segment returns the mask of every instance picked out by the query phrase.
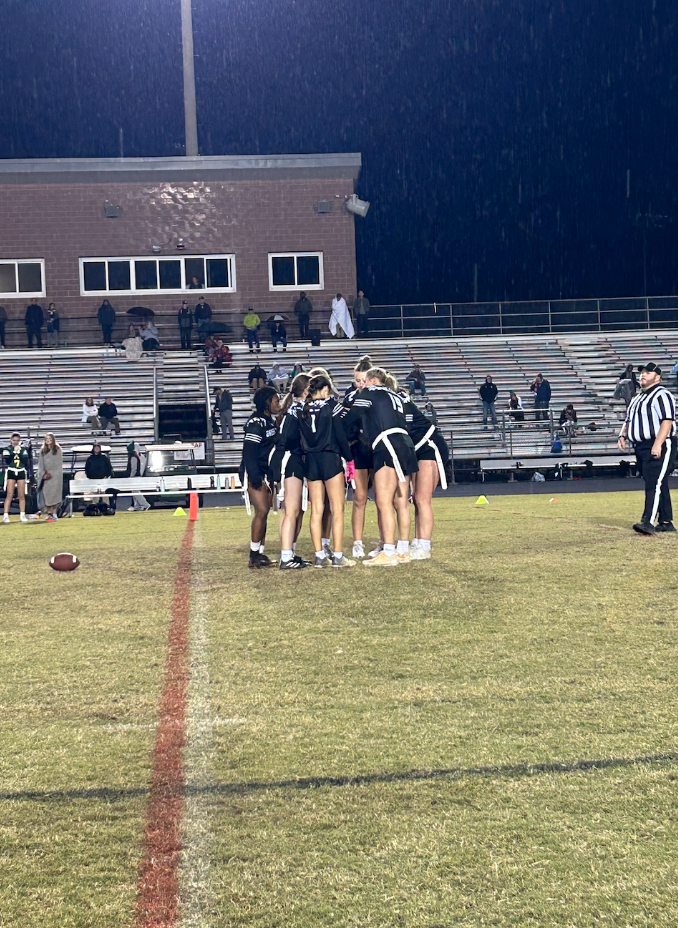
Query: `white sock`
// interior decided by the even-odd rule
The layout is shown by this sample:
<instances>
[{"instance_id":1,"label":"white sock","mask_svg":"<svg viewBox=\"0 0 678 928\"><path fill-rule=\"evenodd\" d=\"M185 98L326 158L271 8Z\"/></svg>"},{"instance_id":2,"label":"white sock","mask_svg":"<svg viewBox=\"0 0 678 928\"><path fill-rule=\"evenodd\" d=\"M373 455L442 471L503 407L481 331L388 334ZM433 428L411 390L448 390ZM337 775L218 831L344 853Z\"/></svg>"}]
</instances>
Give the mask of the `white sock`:
<instances>
[{"instance_id":1,"label":"white sock","mask_svg":"<svg viewBox=\"0 0 678 928\"><path fill-rule=\"evenodd\" d=\"M398 540L397 545L397 554L403 554L409 552L409 541Z\"/></svg>"},{"instance_id":2,"label":"white sock","mask_svg":"<svg viewBox=\"0 0 678 928\"><path fill-rule=\"evenodd\" d=\"M250 542L250 548L251 552L256 553L258 553L260 548L260 543L256 542Z\"/></svg>"},{"instance_id":3,"label":"white sock","mask_svg":"<svg viewBox=\"0 0 678 928\"><path fill-rule=\"evenodd\" d=\"M419 545L420 544L420 540L417 538L413 538L412 545L415 546Z\"/></svg>"},{"instance_id":4,"label":"white sock","mask_svg":"<svg viewBox=\"0 0 678 928\"><path fill-rule=\"evenodd\" d=\"M364 547L363 542L362 540L355 539L354 542L354 544L361 546L359 547Z\"/></svg>"},{"instance_id":5,"label":"white sock","mask_svg":"<svg viewBox=\"0 0 678 928\"><path fill-rule=\"evenodd\" d=\"M317 558L322 559L326 558L326 553L323 548L319 551L315 552Z\"/></svg>"},{"instance_id":6,"label":"white sock","mask_svg":"<svg viewBox=\"0 0 678 928\"><path fill-rule=\"evenodd\" d=\"M429 540L421 539L419 543L421 543L420 544L424 550L429 551L431 550L431 540Z\"/></svg>"},{"instance_id":7,"label":"white sock","mask_svg":"<svg viewBox=\"0 0 678 928\"><path fill-rule=\"evenodd\" d=\"M383 547L384 553L388 556L393 556L396 551L396 546L393 544L384 544L384 549Z\"/></svg>"},{"instance_id":8,"label":"white sock","mask_svg":"<svg viewBox=\"0 0 678 928\"><path fill-rule=\"evenodd\" d=\"M321 541L323 546L327 545L328 547L330 544L330 539L328 538L322 538Z\"/></svg>"},{"instance_id":9,"label":"white sock","mask_svg":"<svg viewBox=\"0 0 678 928\"><path fill-rule=\"evenodd\" d=\"M259 546L259 553L264 554L264 544L262 541Z\"/></svg>"},{"instance_id":10,"label":"white sock","mask_svg":"<svg viewBox=\"0 0 678 928\"><path fill-rule=\"evenodd\" d=\"M335 551L333 557L334 555L334 559L341 559L342 555L343 557L343 552L341 551Z\"/></svg>"},{"instance_id":11,"label":"white sock","mask_svg":"<svg viewBox=\"0 0 678 928\"><path fill-rule=\"evenodd\" d=\"M290 561L293 556L293 550L281 550L281 560L284 562Z\"/></svg>"}]
</instances>

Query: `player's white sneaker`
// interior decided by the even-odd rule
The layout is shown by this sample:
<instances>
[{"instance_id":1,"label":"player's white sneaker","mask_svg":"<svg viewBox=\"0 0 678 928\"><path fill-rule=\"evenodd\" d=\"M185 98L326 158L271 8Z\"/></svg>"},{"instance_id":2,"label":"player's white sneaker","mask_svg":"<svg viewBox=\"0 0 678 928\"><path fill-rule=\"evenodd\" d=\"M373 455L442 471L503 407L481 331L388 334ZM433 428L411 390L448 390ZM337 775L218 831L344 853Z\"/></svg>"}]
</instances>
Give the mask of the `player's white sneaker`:
<instances>
[{"instance_id":1,"label":"player's white sneaker","mask_svg":"<svg viewBox=\"0 0 678 928\"><path fill-rule=\"evenodd\" d=\"M371 560L367 559L363 561L364 566L369 568L376 567L382 567L399 566L398 556L394 553L393 555L387 555L383 550Z\"/></svg>"},{"instance_id":2,"label":"player's white sneaker","mask_svg":"<svg viewBox=\"0 0 678 928\"><path fill-rule=\"evenodd\" d=\"M410 560L422 560L431 558L431 553L430 549L426 550L420 545L411 545L410 550Z\"/></svg>"},{"instance_id":3,"label":"player's white sneaker","mask_svg":"<svg viewBox=\"0 0 678 928\"><path fill-rule=\"evenodd\" d=\"M367 556L372 559L377 557L383 550L383 543L380 541L377 545Z\"/></svg>"},{"instance_id":4,"label":"player's white sneaker","mask_svg":"<svg viewBox=\"0 0 678 928\"><path fill-rule=\"evenodd\" d=\"M26 523L29 521L24 512L20 513L20 522Z\"/></svg>"},{"instance_id":5,"label":"player's white sneaker","mask_svg":"<svg viewBox=\"0 0 678 928\"><path fill-rule=\"evenodd\" d=\"M352 557L357 559L361 559L365 558L365 552L364 547L362 542L354 542L352 549Z\"/></svg>"},{"instance_id":6,"label":"player's white sneaker","mask_svg":"<svg viewBox=\"0 0 678 928\"><path fill-rule=\"evenodd\" d=\"M5 524L9 524L10 522L10 518L8 514L4 514L3 519L3 523Z\"/></svg>"}]
</instances>

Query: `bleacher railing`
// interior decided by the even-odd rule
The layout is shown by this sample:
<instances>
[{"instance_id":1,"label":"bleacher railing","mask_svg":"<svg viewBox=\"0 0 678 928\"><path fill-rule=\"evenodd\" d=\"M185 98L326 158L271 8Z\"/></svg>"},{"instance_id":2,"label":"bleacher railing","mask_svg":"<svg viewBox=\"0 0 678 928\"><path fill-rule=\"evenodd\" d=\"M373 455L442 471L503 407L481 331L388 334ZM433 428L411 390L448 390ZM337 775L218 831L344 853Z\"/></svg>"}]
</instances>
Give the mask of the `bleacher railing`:
<instances>
[{"instance_id":1,"label":"bleacher railing","mask_svg":"<svg viewBox=\"0 0 678 928\"><path fill-rule=\"evenodd\" d=\"M399 304L372 306L369 321L370 335L380 337L462 336L491 335L552 334L672 328L678 327L678 296L574 300L466 303Z\"/></svg>"}]
</instances>

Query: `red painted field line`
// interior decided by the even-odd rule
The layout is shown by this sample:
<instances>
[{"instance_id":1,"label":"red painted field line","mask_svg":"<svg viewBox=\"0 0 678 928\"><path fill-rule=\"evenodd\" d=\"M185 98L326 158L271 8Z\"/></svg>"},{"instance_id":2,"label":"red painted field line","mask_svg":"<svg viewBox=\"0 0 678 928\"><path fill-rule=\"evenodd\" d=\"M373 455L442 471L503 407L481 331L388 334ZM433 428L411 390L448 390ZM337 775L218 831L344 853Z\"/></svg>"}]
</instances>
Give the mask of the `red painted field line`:
<instances>
[{"instance_id":1,"label":"red painted field line","mask_svg":"<svg viewBox=\"0 0 678 928\"><path fill-rule=\"evenodd\" d=\"M159 717L154 750L149 802L144 837L144 856L138 881L135 926L139 928L173 928L176 924L178 905L177 865L181 849L180 829L184 808L184 772L182 751L185 743L187 690L189 675L189 624L192 551L195 523L188 522L179 553L165 660L163 688L159 706Z\"/></svg>"}]
</instances>

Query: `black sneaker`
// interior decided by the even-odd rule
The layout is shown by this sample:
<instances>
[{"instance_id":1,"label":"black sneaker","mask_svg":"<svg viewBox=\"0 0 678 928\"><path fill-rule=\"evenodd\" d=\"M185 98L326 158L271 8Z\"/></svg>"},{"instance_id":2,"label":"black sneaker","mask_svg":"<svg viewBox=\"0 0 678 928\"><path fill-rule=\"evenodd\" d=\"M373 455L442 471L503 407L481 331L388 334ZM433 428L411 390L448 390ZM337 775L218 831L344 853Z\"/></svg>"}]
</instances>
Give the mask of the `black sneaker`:
<instances>
[{"instance_id":1,"label":"black sneaker","mask_svg":"<svg viewBox=\"0 0 678 928\"><path fill-rule=\"evenodd\" d=\"M647 522L641 522L633 525L633 530L638 533L649 536L655 535L657 530L655 528L651 523Z\"/></svg>"},{"instance_id":2,"label":"black sneaker","mask_svg":"<svg viewBox=\"0 0 678 928\"><path fill-rule=\"evenodd\" d=\"M312 562L308 560L306 560L297 555L294 555L292 559L296 561L304 567L308 567L312 566Z\"/></svg>"},{"instance_id":3,"label":"black sneaker","mask_svg":"<svg viewBox=\"0 0 678 928\"><path fill-rule=\"evenodd\" d=\"M309 562L294 557L286 561L281 560L279 564L279 570L296 570L305 568L311 566Z\"/></svg>"},{"instance_id":4,"label":"black sneaker","mask_svg":"<svg viewBox=\"0 0 678 928\"><path fill-rule=\"evenodd\" d=\"M259 552L250 552L249 565L249 569L261 569L273 566L273 563L266 555Z\"/></svg>"},{"instance_id":5,"label":"black sneaker","mask_svg":"<svg viewBox=\"0 0 678 928\"><path fill-rule=\"evenodd\" d=\"M656 528L656 531L661 532L676 532L676 529L672 522L667 522L663 523L659 523Z\"/></svg>"}]
</instances>

